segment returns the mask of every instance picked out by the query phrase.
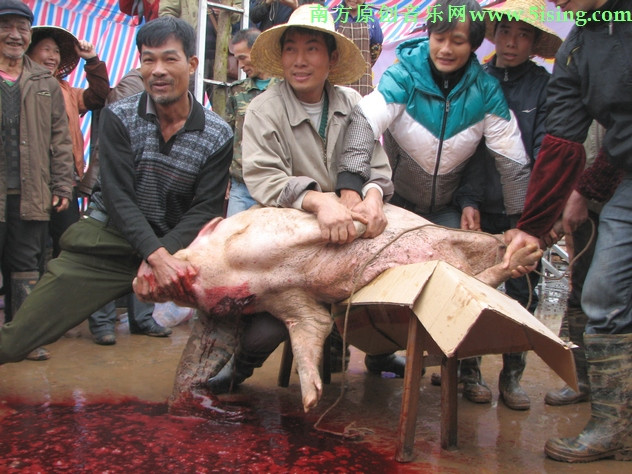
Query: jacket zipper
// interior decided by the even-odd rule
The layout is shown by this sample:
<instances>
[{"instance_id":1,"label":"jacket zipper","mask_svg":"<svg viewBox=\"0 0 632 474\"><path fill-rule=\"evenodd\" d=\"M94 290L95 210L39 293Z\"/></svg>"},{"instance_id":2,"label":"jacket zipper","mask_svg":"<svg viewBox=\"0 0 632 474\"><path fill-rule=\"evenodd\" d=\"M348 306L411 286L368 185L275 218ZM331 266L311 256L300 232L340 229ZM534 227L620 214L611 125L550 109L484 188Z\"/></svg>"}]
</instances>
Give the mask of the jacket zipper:
<instances>
[{"instance_id":1,"label":"jacket zipper","mask_svg":"<svg viewBox=\"0 0 632 474\"><path fill-rule=\"evenodd\" d=\"M450 100L446 99L444 107L444 112L437 154L436 157L435 167L433 175L431 200L429 212L432 214L434 212L434 208L436 199L436 184L438 172L441 156L442 150L442 146L444 141L444 137L448 114L450 109Z\"/></svg>"}]
</instances>

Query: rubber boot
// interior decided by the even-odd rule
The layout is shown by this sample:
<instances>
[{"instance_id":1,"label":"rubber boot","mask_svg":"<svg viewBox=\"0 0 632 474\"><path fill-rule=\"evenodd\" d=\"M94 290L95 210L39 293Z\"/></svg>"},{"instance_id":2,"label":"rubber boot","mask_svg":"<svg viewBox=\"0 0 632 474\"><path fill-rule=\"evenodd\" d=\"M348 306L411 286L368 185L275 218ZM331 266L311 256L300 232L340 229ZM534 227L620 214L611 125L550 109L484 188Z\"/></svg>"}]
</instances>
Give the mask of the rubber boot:
<instances>
[{"instance_id":1,"label":"rubber boot","mask_svg":"<svg viewBox=\"0 0 632 474\"><path fill-rule=\"evenodd\" d=\"M499 376L499 387L500 397L508 408L515 410L528 410L530 407L530 400L527 394L520 385L520 381L526 364L526 352L520 352L518 353L511 353L503 354L503 368Z\"/></svg>"},{"instance_id":2,"label":"rubber boot","mask_svg":"<svg viewBox=\"0 0 632 474\"><path fill-rule=\"evenodd\" d=\"M211 392L216 395L228 392L251 376L255 368L261 367L265 361L288 336L287 330L284 324L269 313L257 313L246 318L243 330L239 338L240 344L234 355L215 376L209 378L206 385Z\"/></svg>"},{"instance_id":3,"label":"rubber boot","mask_svg":"<svg viewBox=\"0 0 632 474\"><path fill-rule=\"evenodd\" d=\"M217 395L229 392L242 383L253 374L255 368L261 367L271 353L246 353L239 351L225 364L218 374L208 380L207 386L213 394Z\"/></svg>"},{"instance_id":4,"label":"rubber boot","mask_svg":"<svg viewBox=\"0 0 632 474\"><path fill-rule=\"evenodd\" d=\"M545 396L545 403L554 406L558 406L586 402L590 399L590 388L588 377L586 354L584 349L583 334L587 321L587 317L580 308L572 307L567 309L566 314L568 325L569 340L579 347L572 351L575 362L579 392L576 391L567 385L558 390L549 391Z\"/></svg>"},{"instance_id":5,"label":"rubber boot","mask_svg":"<svg viewBox=\"0 0 632 474\"><path fill-rule=\"evenodd\" d=\"M387 372L394 373L399 378L404 378L405 364L406 359L404 357L391 353L386 354L372 355L367 354L365 357L365 364L369 372L373 374L379 375L383 372Z\"/></svg>"},{"instance_id":6,"label":"rubber boot","mask_svg":"<svg viewBox=\"0 0 632 474\"><path fill-rule=\"evenodd\" d=\"M11 311L12 315L16 314L19 308L38 282L40 276L38 271L31 271L27 272L11 272ZM42 347L39 347L30 352L26 357L27 360L40 361L50 359L50 354L48 350Z\"/></svg>"},{"instance_id":7,"label":"rubber boot","mask_svg":"<svg viewBox=\"0 0 632 474\"><path fill-rule=\"evenodd\" d=\"M459 381L463 383L463 396L472 402L477 403L491 403L492 397L491 391L483 379L480 370L480 365L481 357L472 357L460 361L460 372Z\"/></svg>"},{"instance_id":8,"label":"rubber boot","mask_svg":"<svg viewBox=\"0 0 632 474\"><path fill-rule=\"evenodd\" d=\"M613 457L617 460L632 460L632 397L632 334L623 334L593 335L585 334L584 339L588 365L588 371L591 390L591 417L583 431L576 438L552 438L545 443L545 454L553 459L566 462L587 462Z\"/></svg>"}]
</instances>

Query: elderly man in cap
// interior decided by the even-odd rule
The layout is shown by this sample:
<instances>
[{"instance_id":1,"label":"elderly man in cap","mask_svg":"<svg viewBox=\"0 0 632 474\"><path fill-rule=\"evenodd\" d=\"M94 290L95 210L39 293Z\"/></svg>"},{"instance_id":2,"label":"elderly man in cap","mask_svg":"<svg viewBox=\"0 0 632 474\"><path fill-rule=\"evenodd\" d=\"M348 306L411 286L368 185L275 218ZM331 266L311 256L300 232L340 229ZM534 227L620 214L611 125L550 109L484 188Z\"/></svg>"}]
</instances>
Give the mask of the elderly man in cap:
<instances>
[{"instance_id":1,"label":"elderly man in cap","mask_svg":"<svg viewBox=\"0 0 632 474\"><path fill-rule=\"evenodd\" d=\"M392 194L391 172L386 155L380 146L375 148L371 162L371 178L358 197L365 207L352 212L346 204L345 190L341 199L333 194L339 157L343 149L344 135L350 112L361 97L355 90L337 86L355 81L364 73L365 63L362 55L353 42L335 31L334 18L320 5L304 5L295 10L287 23L266 30L256 40L250 54L255 67L266 74L283 77L284 81L271 87L251 101L246 113L242 141L244 181L254 199L265 206L300 208L317 216L323 239L338 244L353 241L357 236L353 224L354 217L368 224L368 236L380 234L386 224L382 209L383 201ZM288 335L283 323L268 314L256 314L248 319L240 339L241 344L233 359L234 368L228 365L215 377L210 379L209 386L215 393L226 390L230 383L239 384L253 373ZM404 363L391 353L383 357L384 370L394 371L391 365Z\"/></svg>"},{"instance_id":2,"label":"elderly man in cap","mask_svg":"<svg viewBox=\"0 0 632 474\"><path fill-rule=\"evenodd\" d=\"M1 112L0 181L0 254L4 279L5 299L5 323L9 322L39 278L39 265L51 212L61 212L67 209L72 196L73 170L72 144L62 91L58 82L49 70L35 63L25 54L31 41L31 28L34 13L20 0L0 0L0 92ZM47 357L45 351L38 351L29 356L38 360Z\"/></svg>"},{"instance_id":3,"label":"elderly man in cap","mask_svg":"<svg viewBox=\"0 0 632 474\"><path fill-rule=\"evenodd\" d=\"M546 101L546 88L550 75L544 68L534 63L530 58L535 55L548 59L552 59L563 41L534 15L523 15L524 21L514 20L512 15L520 11L545 10L544 0L509 0L485 9L497 15L493 20L487 15L485 37L495 44L496 53L489 62L483 65L483 69L499 81L508 104L517 119L523 144L532 164L535 160L545 133ZM456 199L471 202L471 228L494 234L500 234L516 225L519 215L507 213L503 196L500 176L483 141L465 174L465 183L457 192ZM507 407L516 410L526 410L530 408L530 399L520 383L526 362L526 352L503 354L503 368L499 376L499 387L500 398ZM539 278L535 271L526 276L508 280L505 284L506 294L515 299L533 313L537 307L538 299L535 291Z\"/></svg>"}]
</instances>

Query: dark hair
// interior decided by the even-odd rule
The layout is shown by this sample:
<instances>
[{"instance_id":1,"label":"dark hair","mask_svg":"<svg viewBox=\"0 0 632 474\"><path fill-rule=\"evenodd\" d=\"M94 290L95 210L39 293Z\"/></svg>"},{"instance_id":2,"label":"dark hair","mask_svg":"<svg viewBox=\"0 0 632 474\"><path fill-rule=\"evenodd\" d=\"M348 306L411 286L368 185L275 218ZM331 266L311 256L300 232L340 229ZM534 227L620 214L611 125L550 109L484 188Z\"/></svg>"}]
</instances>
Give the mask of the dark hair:
<instances>
[{"instance_id":1,"label":"dark hair","mask_svg":"<svg viewBox=\"0 0 632 474\"><path fill-rule=\"evenodd\" d=\"M302 27L298 26L289 26L283 33L280 39L281 50L283 50L284 45L286 40L286 36L290 33L296 33L309 35L313 37L322 37L325 43L330 57L337 48L336 40L333 35L329 33L309 28Z\"/></svg>"},{"instance_id":2,"label":"dark hair","mask_svg":"<svg viewBox=\"0 0 632 474\"><path fill-rule=\"evenodd\" d=\"M144 24L138 31L136 38L137 48L140 54L142 46L146 46L155 47L163 45L169 38L174 38L182 43L183 50L187 58L194 56L196 52L196 35L195 31L191 25L182 19L171 16L163 16L150 21Z\"/></svg>"},{"instance_id":3,"label":"dark hair","mask_svg":"<svg viewBox=\"0 0 632 474\"><path fill-rule=\"evenodd\" d=\"M246 40L248 48L252 48L256 40L261 33L260 29L254 28L243 29L236 32L232 37L229 44L234 45Z\"/></svg>"},{"instance_id":4,"label":"dark hair","mask_svg":"<svg viewBox=\"0 0 632 474\"><path fill-rule=\"evenodd\" d=\"M462 22L463 18L452 13L450 8L465 6L466 18L469 22L469 43L474 51L482 44L485 34L485 28L484 15L479 3L475 0L448 0L443 3L437 3L433 10L433 16L429 18L427 26L428 34L450 32L456 27L458 22ZM469 12L479 12L475 16Z\"/></svg>"}]
</instances>

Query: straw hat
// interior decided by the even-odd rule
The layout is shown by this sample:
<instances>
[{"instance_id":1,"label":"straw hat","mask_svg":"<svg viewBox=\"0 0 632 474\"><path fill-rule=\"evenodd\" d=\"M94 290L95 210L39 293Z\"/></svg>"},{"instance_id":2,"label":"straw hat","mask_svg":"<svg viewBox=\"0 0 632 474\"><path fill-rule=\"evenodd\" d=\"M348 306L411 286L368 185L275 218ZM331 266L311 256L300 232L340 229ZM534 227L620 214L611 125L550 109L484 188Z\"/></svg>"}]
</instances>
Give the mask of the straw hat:
<instances>
[{"instance_id":1,"label":"straw hat","mask_svg":"<svg viewBox=\"0 0 632 474\"><path fill-rule=\"evenodd\" d=\"M61 59L57 70L55 76L59 78L64 78L73 71L79 62L80 58L75 49L79 44L78 39L71 33L64 28L53 26L36 26L32 28L32 40L26 54L30 54L36 45L42 40L46 38L52 38L57 44L60 50Z\"/></svg>"},{"instance_id":2,"label":"straw hat","mask_svg":"<svg viewBox=\"0 0 632 474\"><path fill-rule=\"evenodd\" d=\"M339 57L337 64L331 68L328 79L331 84L349 84L359 79L364 73L366 69L366 63L358 47L349 39L335 31L335 23L330 13L323 9L322 5L316 4L306 4L296 9L290 17L287 23L273 27L262 32L256 40L251 51L251 59L255 67L261 71L274 76L283 77L284 73L281 60L281 50L280 39L286 29L293 26L305 28L330 34L335 38Z\"/></svg>"},{"instance_id":3,"label":"straw hat","mask_svg":"<svg viewBox=\"0 0 632 474\"><path fill-rule=\"evenodd\" d=\"M540 35L533 47L533 54L547 59L554 58L557 51L562 43L562 39L551 29L546 26L540 19L538 14L531 13L531 9L536 8L535 12L546 12L545 0L507 0L492 6L482 8L485 10L500 12L507 12L513 14L520 14L520 20L540 30ZM485 38L494 43L494 34L497 20L491 20L487 14L485 17L486 29Z\"/></svg>"}]
</instances>

